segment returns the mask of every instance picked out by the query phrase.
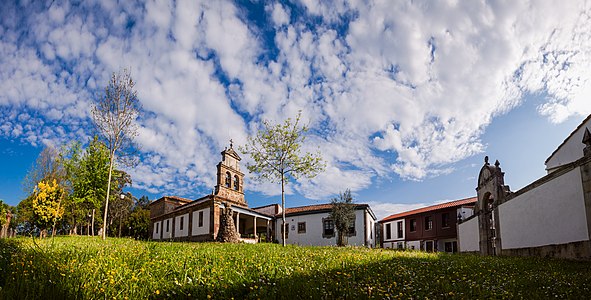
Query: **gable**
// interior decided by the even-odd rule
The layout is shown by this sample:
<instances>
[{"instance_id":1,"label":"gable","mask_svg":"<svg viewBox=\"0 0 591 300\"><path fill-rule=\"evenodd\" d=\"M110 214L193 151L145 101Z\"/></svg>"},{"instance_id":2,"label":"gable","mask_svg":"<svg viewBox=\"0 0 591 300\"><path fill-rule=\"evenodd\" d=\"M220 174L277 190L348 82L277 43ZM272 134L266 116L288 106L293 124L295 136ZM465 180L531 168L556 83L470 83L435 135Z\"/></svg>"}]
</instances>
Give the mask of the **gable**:
<instances>
[{"instance_id":1,"label":"gable","mask_svg":"<svg viewBox=\"0 0 591 300\"><path fill-rule=\"evenodd\" d=\"M591 131L591 115L589 115L557 148L545 161L546 169L549 173L561 166L577 160L583 157L583 149L585 146L582 142L584 132L586 127Z\"/></svg>"}]
</instances>

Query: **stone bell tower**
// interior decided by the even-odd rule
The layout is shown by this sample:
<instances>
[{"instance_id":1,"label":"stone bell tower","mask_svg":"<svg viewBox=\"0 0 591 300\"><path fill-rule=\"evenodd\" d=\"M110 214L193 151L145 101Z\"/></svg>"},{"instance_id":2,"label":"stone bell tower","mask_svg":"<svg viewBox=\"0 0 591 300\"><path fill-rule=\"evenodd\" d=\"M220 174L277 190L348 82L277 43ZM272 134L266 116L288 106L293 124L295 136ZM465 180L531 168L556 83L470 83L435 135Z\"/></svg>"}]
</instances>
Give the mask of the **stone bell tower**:
<instances>
[{"instance_id":1,"label":"stone bell tower","mask_svg":"<svg viewBox=\"0 0 591 300\"><path fill-rule=\"evenodd\" d=\"M235 204L243 206L247 206L244 196L243 188L244 182L244 175L240 170L239 163L241 159L237 153L233 148L233 143L230 139L230 148L221 152L222 158L221 162L217 166L217 184L215 188L215 195L225 199Z\"/></svg>"}]
</instances>

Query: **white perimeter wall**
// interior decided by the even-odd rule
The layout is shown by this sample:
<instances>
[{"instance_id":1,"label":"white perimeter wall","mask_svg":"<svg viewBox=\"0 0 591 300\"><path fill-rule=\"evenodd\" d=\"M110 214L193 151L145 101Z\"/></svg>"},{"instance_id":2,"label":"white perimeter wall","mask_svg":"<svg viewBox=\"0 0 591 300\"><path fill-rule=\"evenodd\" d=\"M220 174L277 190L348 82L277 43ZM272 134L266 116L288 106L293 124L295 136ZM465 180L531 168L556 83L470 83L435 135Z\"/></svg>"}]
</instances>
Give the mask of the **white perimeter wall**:
<instances>
[{"instance_id":1,"label":"white perimeter wall","mask_svg":"<svg viewBox=\"0 0 591 300\"><path fill-rule=\"evenodd\" d=\"M209 232L210 220L210 208L206 208L198 211L194 211L192 214L192 228L191 235L195 236L196 235L208 234L210 231ZM199 226L199 212L202 211L203 213L203 224L200 228Z\"/></svg>"},{"instance_id":2,"label":"white perimeter wall","mask_svg":"<svg viewBox=\"0 0 591 300\"><path fill-rule=\"evenodd\" d=\"M479 246L479 228L478 217L473 218L458 225L458 247L460 252L467 252L480 251Z\"/></svg>"},{"instance_id":3,"label":"white perimeter wall","mask_svg":"<svg viewBox=\"0 0 591 300\"><path fill-rule=\"evenodd\" d=\"M548 161L546 164L546 170L551 169L574 161L582 157L583 157L583 149L585 146L582 142L584 132L586 127L591 130L591 118L573 134Z\"/></svg>"},{"instance_id":4,"label":"white perimeter wall","mask_svg":"<svg viewBox=\"0 0 591 300\"><path fill-rule=\"evenodd\" d=\"M153 223L153 239L160 239L161 232L162 228L162 222L160 221Z\"/></svg>"},{"instance_id":5,"label":"white perimeter wall","mask_svg":"<svg viewBox=\"0 0 591 300\"><path fill-rule=\"evenodd\" d=\"M561 244L589 239L584 203L580 170L576 168L570 172L516 197L509 201L499 206L501 245L503 249L534 247L553 244Z\"/></svg>"},{"instance_id":6,"label":"white perimeter wall","mask_svg":"<svg viewBox=\"0 0 591 300\"><path fill-rule=\"evenodd\" d=\"M308 246L323 246L336 245L337 241L337 232L335 228L335 235L331 238L325 238L322 236L323 230L323 225L322 218L329 218L329 213L317 213L305 215L291 216L286 217L286 222L289 226L289 233L285 243L290 244L294 244ZM364 246L364 214L366 210L355 210L355 217L356 235L348 237L348 245ZM278 218L276 221L276 239L282 244L282 235L281 231L282 219ZM298 222L306 222L306 233L298 233Z\"/></svg>"},{"instance_id":7,"label":"white perimeter wall","mask_svg":"<svg viewBox=\"0 0 591 300\"><path fill-rule=\"evenodd\" d=\"M188 236L189 215L188 213L175 217L175 232L174 237L184 237ZM182 225L182 231L181 228L181 223ZM181 221L181 217L182 219L182 224Z\"/></svg>"}]
</instances>

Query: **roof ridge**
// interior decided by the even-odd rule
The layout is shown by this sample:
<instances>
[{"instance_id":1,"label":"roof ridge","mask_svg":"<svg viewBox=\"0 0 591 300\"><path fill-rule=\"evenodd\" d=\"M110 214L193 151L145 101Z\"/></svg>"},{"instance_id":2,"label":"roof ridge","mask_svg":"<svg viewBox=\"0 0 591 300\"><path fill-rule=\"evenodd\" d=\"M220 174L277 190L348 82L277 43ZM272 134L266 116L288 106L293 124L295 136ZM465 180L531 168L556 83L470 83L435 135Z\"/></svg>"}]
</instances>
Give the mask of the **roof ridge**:
<instances>
[{"instance_id":1,"label":"roof ridge","mask_svg":"<svg viewBox=\"0 0 591 300\"><path fill-rule=\"evenodd\" d=\"M432 211L456 205L458 205L463 202L468 203L477 201L477 197L469 197L467 198L459 199L432 205L414 209L393 214L382 219L380 222L386 221L398 218L405 216L414 214L415 213Z\"/></svg>"}]
</instances>

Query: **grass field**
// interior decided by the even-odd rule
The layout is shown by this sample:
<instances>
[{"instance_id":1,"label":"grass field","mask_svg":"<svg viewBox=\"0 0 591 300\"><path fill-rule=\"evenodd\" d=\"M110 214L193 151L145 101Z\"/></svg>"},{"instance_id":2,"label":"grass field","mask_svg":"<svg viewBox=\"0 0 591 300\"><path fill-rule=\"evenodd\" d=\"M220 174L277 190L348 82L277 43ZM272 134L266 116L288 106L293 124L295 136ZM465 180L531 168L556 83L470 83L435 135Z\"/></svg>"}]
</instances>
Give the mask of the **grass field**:
<instances>
[{"instance_id":1,"label":"grass field","mask_svg":"<svg viewBox=\"0 0 591 300\"><path fill-rule=\"evenodd\" d=\"M531 258L485 257L470 255L433 254L418 252L355 248L281 246L273 244L238 244L143 242L126 239L108 239L104 242L98 238L82 237L58 237L44 240L25 238L0 240L0 299L134 299L189 298L206 299L281 298L285 299L304 298L352 299L359 298L461 298L465 299L486 298L560 298L589 299L591 295L591 262L584 262Z\"/></svg>"}]
</instances>

